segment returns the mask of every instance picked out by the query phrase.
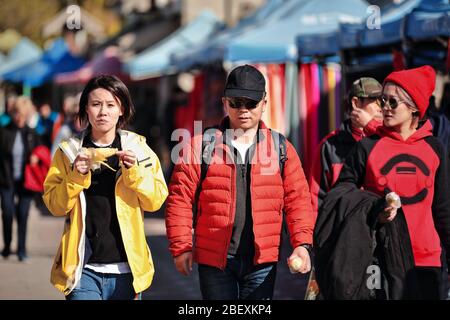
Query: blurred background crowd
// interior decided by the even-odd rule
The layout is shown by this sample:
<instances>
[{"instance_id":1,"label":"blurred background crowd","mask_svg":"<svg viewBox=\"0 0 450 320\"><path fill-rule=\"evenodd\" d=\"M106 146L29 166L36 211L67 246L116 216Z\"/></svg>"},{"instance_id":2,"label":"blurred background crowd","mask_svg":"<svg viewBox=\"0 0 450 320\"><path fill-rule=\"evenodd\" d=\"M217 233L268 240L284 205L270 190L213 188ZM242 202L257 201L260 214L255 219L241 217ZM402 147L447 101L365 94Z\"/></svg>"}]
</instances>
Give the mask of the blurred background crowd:
<instances>
[{"instance_id":1,"label":"blurred background crowd","mask_svg":"<svg viewBox=\"0 0 450 320\"><path fill-rule=\"evenodd\" d=\"M345 97L351 83L360 76L373 77L381 82L392 71L429 64L437 71L437 79L432 111L448 118L450 114L450 83L448 74L450 66L450 2L445 0L182 0L23 0L18 1L0 0L0 127L8 127L16 104L26 98L24 110L27 124L53 154L59 142L83 129L76 117L80 92L91 77L102 74L114 74L129 87L136 110L131 129L145 136L150 147L158 154L164 168L165 178L169 180L173 164L170 155L171 148L178 142L170 140L173 130L183 127L193 133L194 120L203 120L203 128L218 123L224 114L221 99L227 72L237 65L244 63L255 65L267 78L268 109L263 118L267 125L288 137L299 153L307 176L318 144L325 135L337 128L345 116ZM42 211L46 210L37 191L36 204Z\"/></svg>"}]
</instances>

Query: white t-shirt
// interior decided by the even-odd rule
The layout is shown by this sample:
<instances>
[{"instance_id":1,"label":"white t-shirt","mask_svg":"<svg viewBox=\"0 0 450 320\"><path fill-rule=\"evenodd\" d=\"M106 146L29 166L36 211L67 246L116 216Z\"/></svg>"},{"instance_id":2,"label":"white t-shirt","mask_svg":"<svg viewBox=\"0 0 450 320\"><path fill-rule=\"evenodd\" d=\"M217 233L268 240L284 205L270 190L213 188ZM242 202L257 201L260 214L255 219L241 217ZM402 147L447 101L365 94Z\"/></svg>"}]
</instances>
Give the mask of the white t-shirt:
<instances>
[{"instance_id":1,"label":"white t-shirt","mask_svg":"<svg viewBox=\"0 0 450 320\"><path fill-rule=\"evenodd\" d=\"M239 142L236 140L231 140L231 143L235 149L237 149L240 155L241 159L244 164L245 160L245 157L248 150L252 145L255 142L247 143L243 143Z\"/></svg>"},{"instance_id":2,"label":"white t-shirt","mask_svg":"<svg viewBox=\"0 0 450 320\"><path fill-rule=\"evenodd\" d=\"M93 270L100 273L111 274L120 274L131 273L131 270L129 266L128 262L119 262L121 263L101 264L86 264L85 267L86 268Z\"/></svg>"}]
</instances>

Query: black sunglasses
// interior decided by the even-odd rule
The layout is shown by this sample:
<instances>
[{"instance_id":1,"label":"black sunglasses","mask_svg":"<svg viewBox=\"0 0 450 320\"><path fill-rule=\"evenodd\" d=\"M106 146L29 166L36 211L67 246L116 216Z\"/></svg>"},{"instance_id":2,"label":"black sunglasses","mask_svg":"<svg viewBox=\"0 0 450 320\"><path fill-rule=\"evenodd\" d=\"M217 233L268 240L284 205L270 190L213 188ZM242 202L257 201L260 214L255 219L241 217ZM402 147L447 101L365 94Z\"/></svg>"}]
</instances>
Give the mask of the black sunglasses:
<instances>
[{"instance_id":1,"label":"black sunglasses","mask_svg":"<svg viewBox=\"0 0 450 320\"><path fill-rule=\"evenodd\" d=\"M230 98L226 98L231 108L236 109L242 107L246 108L247 109L253 109L257 107L260 101L257 101L249 99Z\"/></svg>"},{"instance_id":2,"label":"black sunglasses","mask_svg":"<svg viewBox=\"0 0 450 320\"><path fill-rule=\"evenodd\" d=\"M391 109L396 109L401 102L405 102L405 101L398 99L397 101L397 99L393 97L389 97L389 98L383 96L381 99L381 107L384 108L386 107L386 104L390 104L389 105Z\"/></svg>"}]
</instances>

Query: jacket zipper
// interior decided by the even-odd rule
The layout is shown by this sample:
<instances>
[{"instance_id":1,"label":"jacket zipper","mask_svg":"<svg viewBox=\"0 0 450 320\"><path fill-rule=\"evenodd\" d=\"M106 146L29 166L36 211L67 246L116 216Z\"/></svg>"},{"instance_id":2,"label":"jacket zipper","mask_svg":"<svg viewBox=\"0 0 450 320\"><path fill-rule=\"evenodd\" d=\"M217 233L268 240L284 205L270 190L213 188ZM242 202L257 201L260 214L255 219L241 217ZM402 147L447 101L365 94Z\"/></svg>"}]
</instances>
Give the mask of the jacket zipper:
<instances>
[{"instance_id":1,"label":"jacket zipper","mask_svg":"<svg viewBox=\"0 0 450 320\"><path fill-rule=\"evenodd\" d=\"M232 200L233 200L230 207L230 211L228 224L227 231L227 236L225 244L225 249L221 269L224 270L226 266L227 260L227 255L229 248L232 234L232 230L235 211L236 201L235 187L236 177L236 165L234 165L233 168L232 173L231 186L230 191L231 189L231 195L233 196Z\"/></svg>"}]
</instances>

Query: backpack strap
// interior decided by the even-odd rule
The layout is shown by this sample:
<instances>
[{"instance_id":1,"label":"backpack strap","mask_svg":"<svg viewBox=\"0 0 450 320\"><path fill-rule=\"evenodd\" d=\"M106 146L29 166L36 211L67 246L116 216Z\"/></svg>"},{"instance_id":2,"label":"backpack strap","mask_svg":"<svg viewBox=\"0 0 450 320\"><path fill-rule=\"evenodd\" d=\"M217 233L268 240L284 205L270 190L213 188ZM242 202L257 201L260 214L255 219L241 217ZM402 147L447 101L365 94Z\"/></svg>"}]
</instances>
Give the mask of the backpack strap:
<instances>
[{"instance_id":1,"label":"backpack strap","mask_svg":"<svg viewBox=\"0 0 450 320\"><path fill-rule=\"evenodd\" d=\"M200 178L195 194L193 206L193 228L195 228L197 220L198 206L199 198L202 188L202 184L206 177L207 173L212 157L213 152L215 147L216 139L216 133L219 127L209 127L204 130L202 137L202 144L201 148L202 152L200 168Z\"/></svg>"},{"instance_id":2,"label":"backpack strap","mask_svg":"<svg viewBox=\"0 0 450 320\"><path fill-rule=\"evenodd\" d=\"M288 160L287 155L286 139L285 136L271 129L270 130L272 137L272 141L274 142L274 146L275 150L278 150L279 160L279 164L280 174L283 181L284 179L284 170L285 162ZM286 234L287 236L288 230L285 214L283 209L282 218L282 231L283 231L281 235ZM283 242L283 239L281 239L280 244L280 248Z\"/></svg>"},{"instance_id":3,"label":"backpack strap","mask_svg":"<svg viewBox=\"0 0 450 320\"><path fill-rule=\"evenodd\" d=\"M280 174L283 180L283 176L285 163L288 159L287 157L286 140L285 136L278 132L271 129L269 129L271 133L272 137L272 141L274 142L274 147L276 151L277 149L279 156L279 162Z\"/></svg>"},{"instance_id":4,"label":"backpack strap","mask_svg":"<svg viewBox=\"0 0 450 320\"><path fill-rule=\"evenodd\" d=\"M195 228L197 220L198 206L199 198L202 188L202 184L206 177L207 173L212 157L213 152L215 147L216 139L216 133L219 127L209 127L204 130L202 140L202 152L200 169L200 179L196 190L195 195L193 206L193 228ZM275 150L278 150L279 156L279 162L280 174L283 180L284 166L287 159L286 140L285 136L271 129L269 129L271 133L274 144ZM286 232L287 228L283 218L283 228Z\"/></svg>"}]
</instances>

